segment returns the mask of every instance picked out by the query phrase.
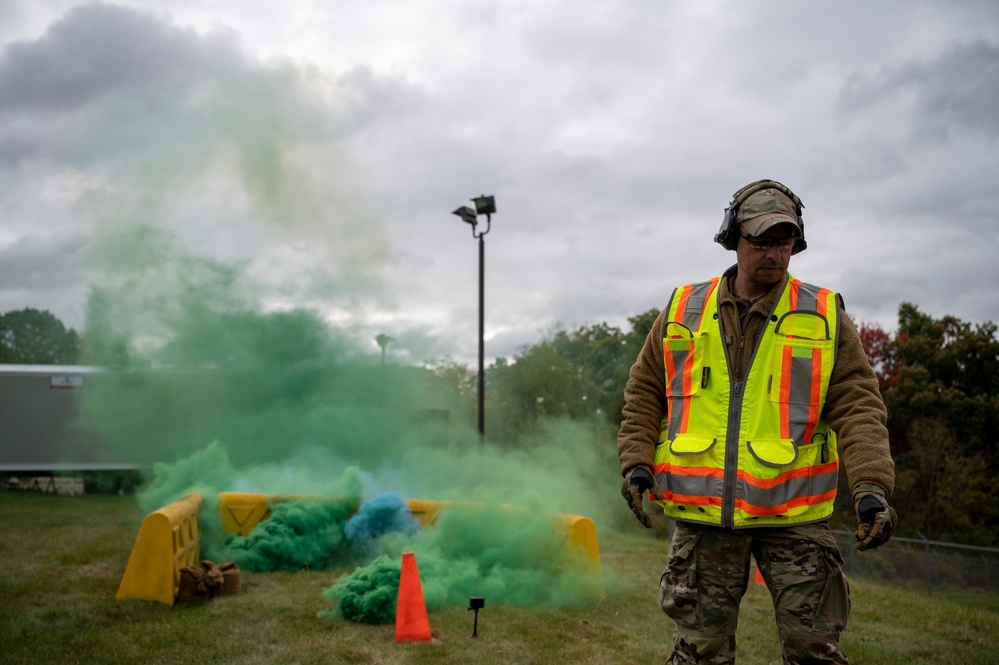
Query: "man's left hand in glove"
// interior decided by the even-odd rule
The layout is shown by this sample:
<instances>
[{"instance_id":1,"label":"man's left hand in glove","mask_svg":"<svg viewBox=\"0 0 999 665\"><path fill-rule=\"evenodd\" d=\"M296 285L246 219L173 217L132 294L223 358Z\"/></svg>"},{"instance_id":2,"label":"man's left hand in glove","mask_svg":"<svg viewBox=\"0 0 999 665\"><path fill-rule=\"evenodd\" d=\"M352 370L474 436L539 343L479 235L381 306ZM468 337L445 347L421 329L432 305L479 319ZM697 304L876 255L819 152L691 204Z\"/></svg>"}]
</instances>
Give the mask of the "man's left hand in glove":
<instances>
[{"instance_id":1,"label":"man's left hand in glove","mask_svg":"<svg viewBox=\"0 0 999 665\"><path fill-rule=\"evenodd\" d=\"M876 548L886 543L891 537L897 518L896 511L888 505L884 492L880 487L872 486L859 486L854 493L854 499L859 522L856 537L856 548L861 551Z\"/></svg>"}]
</instances>

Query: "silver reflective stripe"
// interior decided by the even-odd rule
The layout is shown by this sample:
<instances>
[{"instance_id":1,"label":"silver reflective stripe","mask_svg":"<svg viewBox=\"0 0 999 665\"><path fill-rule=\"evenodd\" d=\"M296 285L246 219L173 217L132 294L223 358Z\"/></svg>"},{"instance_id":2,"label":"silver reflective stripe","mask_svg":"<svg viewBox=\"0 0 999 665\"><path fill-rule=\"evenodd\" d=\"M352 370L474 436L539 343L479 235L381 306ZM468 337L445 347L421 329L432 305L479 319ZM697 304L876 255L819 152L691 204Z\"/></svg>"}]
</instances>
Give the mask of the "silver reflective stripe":
<instances>
[{"instance_id":1,"label":"silver reflective stripe","mask_svg":"<svg viewBox=\"0 0 999 665\"><path fill-rule=\"evenodd\" d=\"M788 412L790 435L796 446L805 445L804 436L808 425L811 396L811 384L813 365L812 355L806 357L791 356L791 373Z\"/></svg>"},{"instance_id":2,"label":"silver reflective stripe","mask_svg":"<svg viewBox=\"0 0 999 665\"><path fill-rule=\"evenodd\" d=\"M684 401L690 397L683 397L683 365L693 351L693 349L670 352L675 370L670 382L670 396L671 417L668 427L667 440L672 441L677 435L682 419Z\"/></svg>"},{"instance_id":3,"label":"silver reflective stripe","mask_svg":"<svg viewBox=\"0 0 999 665\"><path fill-rule=\"evenodd\" d=\"M699 330L701 315L703 311L705 302L711 286L711 282L700 282L692 285L688 298L682 322L686 327L692 330Z\"/></svg>"},{"instance_id":4,"label":"silver reflective stripe","mask_svg":"<svg viewBox=\"0 0 999 665\"><path fill-rule=\"evenodd\" d=\"M668 441L674 440L678 433L682 418L684 402L689 397L672 397L671 400L672 413L668 428Z\"/></svg>"},{"instance_id":5,"label":"silver reflective stripe","mask_svg":"<svg viewBox=\"0 0 999 665\"><path fill-rule=\"evenodd\" d=\"M674 373L670 380L668 397L670 401L671 415L668 426L667 441L675 439L681 425L683 409L685 401L690 396L684 396L683 384L684 374L684 365L694 352L692 342L686 344L684 349L669 352L673 363ZM690 381L695 379L691 376Z\"/></svg>"},{"instance_id":6,"label":"silver reflective stripe","mask_svg":"<svg viewBox=\"0 0 999 665\"><path fill-rule=\"evenodd\" d=\"M688 358L693 353L692 342L687 349L674 351L669 352L672 358L673 366L676 370L670 382L669 391L669 396L683 396L683 381L684 365Z\"/></svg>"},{"instance_id":7,"label":"silver reflective stripe","mask_svg":"<svg viewBox=\"0 0 999 665\"><path fill-rule=\"evenodd\" d=\"M665 472L655 474L661 489L667 490L675 494L690 496L721 497L723 480L717 477L709 476L693 476L673 474Z\"/></svg>"},{"instance_id":8,"label":"silver reflective stripe","mask_svg":"<svg viewBox=\"0 0 999 665\"><path fill-rule=\"evenodd\" d=\"M819 396L811 396L812 384L813 361L811 353L808 357L792 356L790 369L791 377L788 411L790 435L797 447L809 443L803 440L808 426L809 414L809 404ZM798 286L798 295L797 310L814 312L818 312L818 295L820 287L802 282Z\"/></svg>"},{"instance_id":9,"label":"silver reflective stripe","mask_svg":"<svg viewBox=\"0 0 999 665\"><path fill-rule=\"evenodd\" d=\"M817 297L820 287L813 285L804 283L800 283L798 289L798 304L797 309L811 311L815 312L818 311Z\"/></svg>"},{"instance_id":10,"label":"silver reflective stripe","mask_svg":"<svg viewBox=\"0 0 999 665\"><path fill-rule=\"evenodd\" d=\"M837 486L838 474L837 469L829 472L814 475L792 478L785 482L772 488L763 488L757 487L743 480L739 484L738 496L742 498L748 503L755 506L766 507L778 506L792 498L824 494L835 490Z\"/></svg>"}]
</instances>

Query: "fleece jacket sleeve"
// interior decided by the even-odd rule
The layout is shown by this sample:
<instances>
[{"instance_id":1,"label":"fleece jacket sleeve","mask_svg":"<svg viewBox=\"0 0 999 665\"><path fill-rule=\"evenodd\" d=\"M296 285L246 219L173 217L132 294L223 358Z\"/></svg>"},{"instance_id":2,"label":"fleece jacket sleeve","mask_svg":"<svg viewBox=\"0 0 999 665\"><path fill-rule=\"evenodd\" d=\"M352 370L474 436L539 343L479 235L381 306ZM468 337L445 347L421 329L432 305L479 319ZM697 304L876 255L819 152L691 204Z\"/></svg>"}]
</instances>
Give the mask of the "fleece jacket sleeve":
<instances>
[{"instance_id":1,"label":"fleece jacket sleeve","mask_svg":"<svg viewBox=\"0 0 999 665\"><path fill-rule=\"evenodd\" d=\"M842 309L839 318L839 337L836 362L831 377L825 404L825 417L837 435L839 452L851 491L861 484L872 484L883 487L888 497L893 492L895 480L894 464L890 454L888 432L886 427L887 411L879 390L877 378L864 351L856 326Z\"/></svg>"},{"instance_id":2,"label":"fleece jacket sleeve","mask_svg":"<svg viewBox=\"0 0 999 665\"><path fill-rule=\"evenodd\" d=\"M636 361L631 368L624 396L623 418L618 436L617 449L623 476L634 467L643 466L652 471L656 446L659 440L660 426L666 411L665 382L662 340L665 315L665 309L657 318Z\"/></svg>"}]
</instances>

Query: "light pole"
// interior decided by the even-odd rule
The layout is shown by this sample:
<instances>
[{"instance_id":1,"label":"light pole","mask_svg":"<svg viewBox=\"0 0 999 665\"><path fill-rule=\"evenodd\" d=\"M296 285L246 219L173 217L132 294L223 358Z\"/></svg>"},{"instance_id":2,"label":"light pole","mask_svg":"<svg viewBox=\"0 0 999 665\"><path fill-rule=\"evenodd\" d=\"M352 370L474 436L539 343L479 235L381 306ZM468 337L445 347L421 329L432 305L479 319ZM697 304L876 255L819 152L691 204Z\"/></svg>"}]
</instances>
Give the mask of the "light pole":
<instances>
[{"instance_id":1,"label":"light pole","mask_svg":"<svg viewBox=\"0 0 999 665\"><path fill-rule=\"evenodd\" d=\"M465 222L472 226L473 237L479 240L479 280L478 355L478 428L480 439L484 438L484 288L484 237L489 231L491 227L491 215L497 211L494 196L482 196L471 199L475 205L474 210L464 205L451 213L458 216ZM487 225L484 231L479 231L477 227L478 222L477 217L482 214L486 215Z\"/></svg>"},{"instance_id":2,"label":"light pole","mask_svg":"<svg viewBox=\"0 0 999 665\"><path fill-rule=\"evenodd\" d=\"M381 349L381 364L384 365L385 363L385 354L387 345L395 339L385 334L380 334L375 337L376 342L377 342Z\"/></svg>"}]
</instances>

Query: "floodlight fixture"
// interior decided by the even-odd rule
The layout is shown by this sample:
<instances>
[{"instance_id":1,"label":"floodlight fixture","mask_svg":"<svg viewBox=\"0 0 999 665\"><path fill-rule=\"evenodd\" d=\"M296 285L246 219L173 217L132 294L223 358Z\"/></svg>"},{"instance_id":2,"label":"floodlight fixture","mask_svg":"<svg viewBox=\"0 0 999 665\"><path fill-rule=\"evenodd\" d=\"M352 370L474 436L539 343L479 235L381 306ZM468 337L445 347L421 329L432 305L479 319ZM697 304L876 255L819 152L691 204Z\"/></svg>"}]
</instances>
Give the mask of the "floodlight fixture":
<instances>
[{"instance_id":1,"label":"floodlight fixture","mask_svg":"<svg viewBox=\"0 0 999 665\"><path fill-rule=\"evenodd\" d=\"M451 213L458 216L463 220L463 221L472 225L473 229L477 223L476 212L468 206L462 206Z\"/></svg>"},{"instance_id":2,"label":"floodlight fixture","mask_svg":"<svg viewBox=\"0 0 999 665\"><path fill-rule=\"evenodd\" d=\"M472 200L475 204L476 208L476 214L481 215L483 214L490 215L497 212L495 201L495 197L493 196L480 195L480 197L473 198Z\"/></svg>"}]
</instances>

